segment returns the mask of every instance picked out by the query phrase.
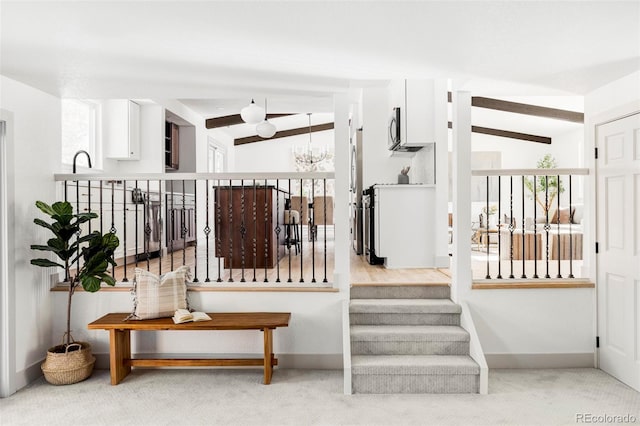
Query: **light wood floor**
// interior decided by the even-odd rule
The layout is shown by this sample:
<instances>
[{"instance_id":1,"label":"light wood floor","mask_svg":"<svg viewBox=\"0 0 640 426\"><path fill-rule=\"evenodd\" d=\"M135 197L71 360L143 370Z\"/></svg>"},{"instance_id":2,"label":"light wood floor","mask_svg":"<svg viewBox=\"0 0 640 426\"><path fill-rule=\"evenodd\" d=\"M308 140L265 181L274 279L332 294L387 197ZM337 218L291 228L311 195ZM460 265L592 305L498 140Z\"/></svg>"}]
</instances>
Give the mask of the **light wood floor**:
<instances>
[{"instance_id":1,"label":"light wood floor","mask_svg":"<svg viewBox=\"0 0 640 426\"><path fill-rule=\"evenodd\" d=\"M450 283L450 276L447 269L426 268L404 269L388 269L381 265L370 265L366 260L365 256L358 256L352 249L350 258L351 274L351 281L352 285L377 283L396 284L423 284Z\"/></svg>"},{"instance_id":2,"label":"light wood floor","mask_svg":"<svg viewBox=\"0 0 640 426\"><path fill-rule=\"evenodd\" d=\"M296 254L293 247L289 251L285 246L281 247L278 267L269 269L259 268L255 270L255 283L293 283L297 285L312 283L314 278L316 283L323 283L325 278L324 261L324 243L322 234L313 248L305 234L301 254ZM350 250L351 274L351 284L385 283L390 284L451 283L451 276L449 268L388 269L381 265L370 265L363 256L356 255L354 250ZM129 282L133 281L135 267L149 270L155 273L165 273L184 264L190 266L194 277L200 282L207 282L206 255L204 247L198 247L198 261L196 266L194 246L183 250L179 250L160 258L138 261L130 261L126 267L126 277ZM223 283L241 283L244 276L245 283L254 283L254 272L248 260L247 268L230 270L222 268L219 275ZM474 280L485 280L487 273L487 258L484 252L472 251L472 268ZM332 236L327 237L327 246L326 281L332 284L334 265L334 242ZM218 279L218 259L210 253L208 274L209 282L215 283ZM489 274L493 280L498 277L497 253L489 253ZM503 259L500 263L500 272L503 279L508 279L511 272L511 262ZM520 279L523 273L523 261L513 261L513 274L516 279ZM524 270L527 278L532 279L534 272L534 261L524 261ZM543 282L546 274L546 261L537 261L538 275ZM549 275L555 279L558 273L558 261L549 261ZM561 261L560 270L563 278L568 278L570 267L569 261ZM125 266L118 266L115 270L115 276L118 281L125 281ZM582 261L573 261L573 276L580 279Z\"/></svg>"},{"instance_id":3,"label":"light wood floor","mask_svg":"<svg viewBox=\"0 0 640 426\"><path fill-rule=\"evenodd\" d=\"M129 260L126 266L126 279L132 282L135 272L135 267L145 269L157 274L163 274L183 265L190 265L193 278L200 282L216 282L220 279L225 283L239 283L243 282L254 283L321 283L325 282L332 283L334 266L334 242L331 235L327 236L326 265L326 272L324 265L324 238L321 232L314 244L309 241L305 232L303 236L302 249L297 255L293 246L289 249L281 243L279 254L279 261L275 268L256 268L255 273L248 255L245 268L225 269L223 261L214 256L214 250L210 248L209 259L209 266L207 272L207 255L204 247L197 247L197 255L198 261L196 265L196 248L192 246L166 254L159 258L140 261ZM125 266L117 266L115 270L116 281L125 281ZM220 265L220 274L218 274L218 265Z\"/></svg>"}]
</instances>

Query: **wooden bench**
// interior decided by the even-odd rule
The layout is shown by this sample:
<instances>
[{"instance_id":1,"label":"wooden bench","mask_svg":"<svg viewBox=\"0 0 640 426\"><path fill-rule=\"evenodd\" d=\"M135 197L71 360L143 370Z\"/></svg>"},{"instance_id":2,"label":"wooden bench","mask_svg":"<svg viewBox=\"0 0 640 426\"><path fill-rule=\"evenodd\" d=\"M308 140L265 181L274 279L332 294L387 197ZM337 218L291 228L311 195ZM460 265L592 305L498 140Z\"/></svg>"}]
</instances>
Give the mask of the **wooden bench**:
<instances>
[{"instance_id":1,"label":"wooden bench","mask_svg":"<svg viewBox=\"0 0 640 426\"><path fill-rule=\"evenodd\" d=\"M264 384L270 384L273 370L273 366L277 365L277 360L273 354L273 330L278 327L287 327L290 319L290 313L207 313L213 320L175 324L171 318L166 318L146 320L124 320L130 314L124 313L110 313L88 325L88 329L103 329L109 331L110 341L110 365L111 385L118 385L130 372L132 367L159 367L170 366L193 367L216 366L264 366ZM152 359L132 358L131 354L130 331L160 331L164 330L179 331L238 330L262 330L264 335L264 358L204 359Z\"/></svg>"}]
</instances>

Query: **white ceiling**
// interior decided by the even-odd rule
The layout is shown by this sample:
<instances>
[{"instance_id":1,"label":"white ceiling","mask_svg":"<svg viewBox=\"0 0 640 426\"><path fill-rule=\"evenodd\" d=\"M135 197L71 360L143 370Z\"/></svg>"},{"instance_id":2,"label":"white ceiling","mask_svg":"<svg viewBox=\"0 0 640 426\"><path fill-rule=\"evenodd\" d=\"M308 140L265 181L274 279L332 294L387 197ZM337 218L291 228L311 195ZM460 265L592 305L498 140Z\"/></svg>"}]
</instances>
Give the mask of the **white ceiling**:
<instances>
[{"instance_id":1,"label":"white ceiling","mask_svg":"<svg viewBox=\"0 0 640 426\"><path fill-rule=\"evenodd\" d=\"M235 113L252 98L269 100L269 112L332 112L332 94L381 83L391 78L454 78L460 86L477 95L504 97L539 95L581 95L640 68L640 2L598 2L378 1L267 1L257 2L239 1L179 2L163 1L121 2L1 1L0 73L61 97L179 99L207 118Z\"/></svg>"}]
</instances>

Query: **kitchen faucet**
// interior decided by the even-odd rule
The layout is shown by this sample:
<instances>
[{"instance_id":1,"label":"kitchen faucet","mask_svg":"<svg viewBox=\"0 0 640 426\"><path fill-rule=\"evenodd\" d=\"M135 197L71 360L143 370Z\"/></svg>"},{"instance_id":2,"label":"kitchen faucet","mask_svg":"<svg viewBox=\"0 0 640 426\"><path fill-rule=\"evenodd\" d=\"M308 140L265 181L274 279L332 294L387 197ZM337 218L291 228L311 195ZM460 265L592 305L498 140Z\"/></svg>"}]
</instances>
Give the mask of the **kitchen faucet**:
<instances>
[{"instance_id":1,"label":"kitchen faucet","mask_svg":"<svg viewBox=\"0 0 640 426\"><path fill-rule=\"evenodd\" d=\"M76 172L76 164L77 156L82 153L84 153L87 157L88 163L88 167L91 168L92 168L91 160L90 156L88 152L84 150L80 150L76 152L73 158L73 174L77 173Z\"/></svg>"}]
</instances>

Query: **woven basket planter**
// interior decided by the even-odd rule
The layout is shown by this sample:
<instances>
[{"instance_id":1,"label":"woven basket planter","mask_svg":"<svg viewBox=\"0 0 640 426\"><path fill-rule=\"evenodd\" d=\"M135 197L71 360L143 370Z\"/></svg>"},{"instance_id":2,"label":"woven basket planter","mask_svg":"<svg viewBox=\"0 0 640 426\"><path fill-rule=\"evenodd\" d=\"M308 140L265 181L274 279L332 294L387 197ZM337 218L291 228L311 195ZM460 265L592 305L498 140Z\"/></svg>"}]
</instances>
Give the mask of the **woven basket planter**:
<instances>
[{"instance_id":1,"label":"woven basket planter","mask_svg":"<svg viewBox=\"0 0 640 426\"><path fill-rule=\"evenodd\" d=\"M59 385L73 384L87 379L91 375L95 362L95 358L92 354L90 344L86 342L74 342L65 347L65 345L60 345L53 347L48 350L46 360L41 366L45 378L50 384Z\"/></svg>"}]
</instances>

